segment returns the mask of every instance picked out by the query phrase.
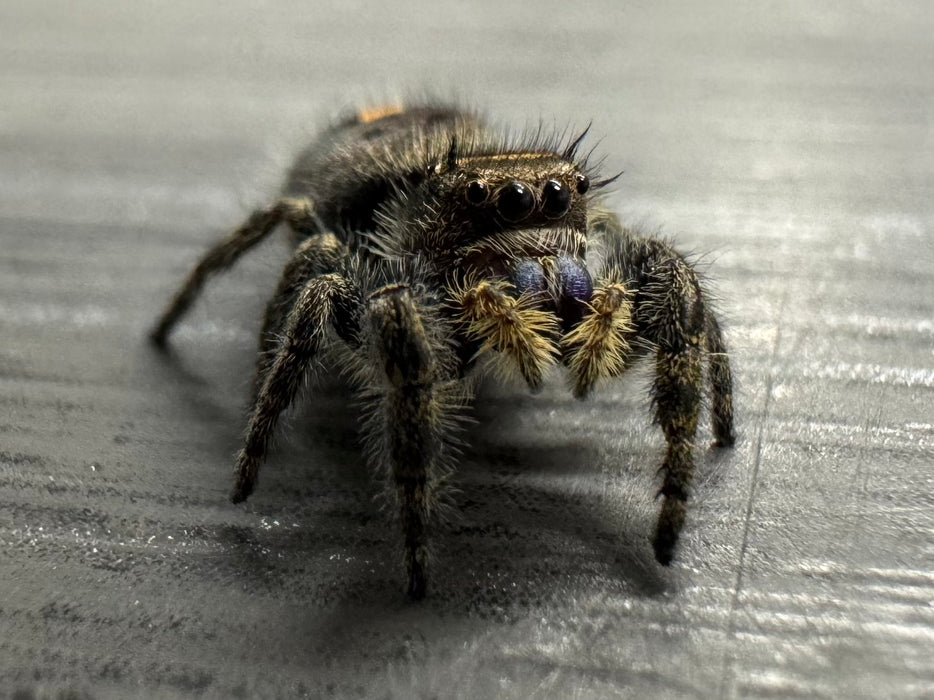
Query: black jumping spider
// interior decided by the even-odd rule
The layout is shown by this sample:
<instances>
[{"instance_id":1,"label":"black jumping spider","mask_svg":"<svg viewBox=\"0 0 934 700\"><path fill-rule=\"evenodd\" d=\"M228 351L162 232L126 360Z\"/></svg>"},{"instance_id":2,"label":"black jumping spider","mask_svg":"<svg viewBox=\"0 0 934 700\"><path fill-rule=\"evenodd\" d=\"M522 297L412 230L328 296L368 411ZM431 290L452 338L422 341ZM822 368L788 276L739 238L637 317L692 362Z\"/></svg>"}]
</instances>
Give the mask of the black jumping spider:
<instances>
[{"instance_id":1,"label":"black jumping spider","mask_svg":"<svg viewBox=\"0 0 934 700\"><path fill-rule=\"evenodd\" d=\"M664 241L635 235L598 204L596 194L609 180L598 181L577 152L584 134L562 146L558 138L511 142L467 111L436 105L363 111L330 127L297 158L278 200L252 214L244 224L206 253L163 313L151 336L160 347L195 299L209 275L226 268L284 221L296 246L263 319L251 414L244 445L237 458L232 501L241 502L251 494L280 413L293 401L307 371L324 356L337 359L354 384L366 410L362 428L368 460L386 475L401 518L409 596L423 598L428 584L428 529L444 484L455 463L458 426L473 396L469 372L483 357L505 371L517 371L534 391L549 366L565 364L576 397L585 397L598 380L620 376L637 357L652 354L655 363L654 414L666 437L661 508L653 541L656 560L669 565L684 521L689 488L695 468L692 455L707 362L714 436L718 446L734 443L731 374L721 334L693 267ZM592 276L585 259L592 242L599 242L601 260Z\"/></svg>"}]
</instances>

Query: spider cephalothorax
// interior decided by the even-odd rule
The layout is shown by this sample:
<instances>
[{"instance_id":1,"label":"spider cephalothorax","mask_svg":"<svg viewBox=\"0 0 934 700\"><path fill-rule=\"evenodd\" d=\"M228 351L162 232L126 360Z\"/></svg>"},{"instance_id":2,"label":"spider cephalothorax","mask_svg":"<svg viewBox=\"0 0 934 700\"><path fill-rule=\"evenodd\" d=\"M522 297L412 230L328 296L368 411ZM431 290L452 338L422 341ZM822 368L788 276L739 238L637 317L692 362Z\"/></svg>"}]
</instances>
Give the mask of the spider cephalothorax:
<instances>
[{"instance_id":1,"label":"spider cephalothorax","mask_svg":"<svg viewBox=\"0 0 934 700\"><path fill-rule=\"evenodd\" d=\"M333 125L297 158L278 201L254 212L242 226L207 252L162 315L151 337L161 347L210 274L226 268L283 222L289 225L296 248L267 307L262 329L251 416L243 448L238 455L232 501L241 502L252 492L279 415L293 401L308 369L326 356L342 362L366 408L362 428L367 459L388 478L401 520L409 595L420 599L428 590L428 526L454 460L457 428L472 399L471 369L493 367L520 375L534 391L552 364L566 365L574 394L584 398L599 381L617 377L642 355L654 356L653 404L667 443L660 494L664 497L652 545L659 563L670 563L684 521L686 501L694 470L693 450L707 363L714 433L718 446L733 443L731 374L720 331L693 267L666 242L627 231L595 198L604 184L576 152L584 134L564 145L557 139L510 142L471 113L449 107L428 105L363 111ZM602 260L589 266L588 246L599 239Z\"/></svg>"}]
</instances>

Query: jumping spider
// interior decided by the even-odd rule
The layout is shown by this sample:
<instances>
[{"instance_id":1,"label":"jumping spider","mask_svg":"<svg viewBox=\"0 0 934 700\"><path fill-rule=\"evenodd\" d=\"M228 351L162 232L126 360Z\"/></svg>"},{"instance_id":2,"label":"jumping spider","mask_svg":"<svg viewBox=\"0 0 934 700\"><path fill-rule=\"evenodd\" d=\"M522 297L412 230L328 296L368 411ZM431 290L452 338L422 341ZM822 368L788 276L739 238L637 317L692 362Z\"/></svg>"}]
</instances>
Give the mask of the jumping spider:
<instances>
[{"instance_id":1,"label":"jumping spider","mask_svg":"<svg viewBox=\"0 0 934 700\"><path fill-rule=\"evenodd\" d=\"M422 599L428 587L428 526L456 457L458 426L472 399L471 368L492 366L515 372L535 391L552 364L566 365L575 397L584 398L599 380L620 376L639 356L652 355L656 366L652 390L655 418L667 438L660 511L652 543L657 561L669 565L685 518L689 488L695 468L692 456L707 364L715 445L734 443L731 370L718 324L693 267L666 242L632 233L600 205L596 193L611 180L598 181L577 150L586 132L562 146L563 137L510 142L472 113L438 104L362 111L331 126L296 159L279 199L253 213L237 230L206 253L169 304L150 335L162 347L173 328L191 306L209 275L227 268L282 223L287 223L296 248L265 311L250 419L236 466L231 501L240 503L252 493L280 413L293 401L307 371L324 357L336 359L350 377L366 409L362 426L366 456L387 478L401 519L408 595ZM592 242L600 242L601 259L592 276L585 258Z\"/></svg>"}]
</instances>

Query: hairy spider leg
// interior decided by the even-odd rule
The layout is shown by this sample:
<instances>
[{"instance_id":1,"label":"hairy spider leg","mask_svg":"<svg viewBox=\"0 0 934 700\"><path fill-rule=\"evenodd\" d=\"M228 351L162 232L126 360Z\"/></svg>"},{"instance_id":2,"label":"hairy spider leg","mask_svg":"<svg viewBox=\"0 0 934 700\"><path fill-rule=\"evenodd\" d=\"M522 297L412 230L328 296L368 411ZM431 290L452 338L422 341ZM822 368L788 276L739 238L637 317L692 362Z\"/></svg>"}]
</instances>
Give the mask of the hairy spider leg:
<instances>
[{"instance_id":1,"label":"hairy spider leg","mask_svg":"<svg viewBox=\"0 0 934 700\"><path fill-rule=\"evenodd\" d=\"M275 292L267 305L259 337L259 353L253 389L254 404L273 360L290 312L298 296L310 279L324 274L337 272L348 257L348 248L334 233L319 233L313 235L301 243L285 267Z\"/></svg>"},{"instance_id":2,"label":"hairy spider leg","mask_svg":"<svg viewBox=\"0 0 934 700\"><path fill-rule=\"evenodd\" d=\"M664 565L670 564L686 515L686 504L695 469L693 450L703 391L703 365L706 353L710 353L710 379L713 385L713 423L719 446L732 444L731 373L719 327L706 303L695 270L671 246L657 239L636 237L621 227L610 226L605 265L628 280L633 300L632 320L636 330L636 342L655 353L655 378L652 389L655 417L666 438L667 448L662 467L663 481L659 494L663 499L653 539L656 559Z\"/></svg>"},{"instance_id":3,"label":"hairy spider leg","mask_svg":"<svg viewBox=\"0 0 934 700\"><path fill-rule=\"evenodd\" d=\"M729 359L717 319L708 308L706 333L709 356L708 374L711 387L711 409L715 446L720 447L731 446L736 442L733 425L732 377Z\"/></svg>"},{"instance_id":4,"label":"hairy spider leg","mask_svg":"<svg viewBox=\"0 0 934 700\"><path fill-rule=\"evenodd\" d=\"M466 328L466 336L481 343L478 356L493 351L501 352L512 364L506 365L503 371L508 374L510 368L516 368L533 391L540 390L544 372L556 361L560 354L556 341L560 332L560 321L553 313L535 308L532 297L515 297L509 294L513 285L501 280L483 281L456 294L457 299L461 307L461 322Z\"/></svg>"},{"instance_id":5,"label":"hairy spider leg","mask_svg":"<svg viewBox=\"0 0 934 700\"><path fill-rule=\"evenodd\" d=\"M363 302L356 285L339 274L325 274L309 280L299 295L287 318L285 332L255 400L246 434L244 446L238 454L231 500L235 503L244 501L254 490L259 468L266 456L271 438L279 416L293 401L307 370L321 348L331 326L346 343L353 344L358 342L358 321Z\"/></svg>"},{"instance_id":6,"label":"hairy spider leg","mask_svg":"<svg viewBox=\"0 0 934 700\"><path fill-rule=\"evenodd\" d=\"M267 207L253 211L246 221L225 238L209 249L190 273L163 312L150 334L151 341L158 346L164 347L173 328L187 312L197 298L209 276L232 266L243 254L266 238L280 222L287 221L294 226L310 225L314 220L312 204L309 200L301 198L282 198Z\"/></svg>"},{"instance_id":7,"label":"hairy spider leg","mask_svg":"<svg viewBox=\"0 0 934 700\"><path fill-rule=\"evenodd\" d=\"M370 405L367 421L367 450L371 459L387 472L396 492L403 535L408 595L413 599L424 598L428 583L428 523L437 507L437 489L450 469L453 435L466 396L453 394L451 389L459 384L444 370L451 351L436 334L428 333L426 326L431 323L406 284L393 284L376 291L370 296L364 324L374 362L367 366L382 368L370 374L371 380L363 392Z\"/></svg>"},{"instance_id":8,"label":"hairy spider leg","mask_svg":"<svg viewBox=\"0 0 934 700\"><path fill-rule=\"evenodd\" d=\"M606 247L603 276L614 282L627 282L631 286L646 278L653 266L670 259L681 260L699 289L696 272L670 245L658 239L638 236L624 226L614 212L599 208L592 211L589 222L591 233L602 238ZM708 379L711 389L711 418L716 447L727 447L735 444L732 375L729 357L717 317L701 290L698 294L705 309L705 355L708 362ZM633 338L638 338L641 329L637 326ZM629 296L633 297L633 289L629 289Z\"/></svg>"},{"instance_id":9,"label":"hairy spider leg","mask_svg":"<svg viewBox=\"0 0 934 700\"><path fill-rule=\"evenodd\" d=\"M702 396L705 307L693 270L680 258L670 258L654 266L637 299L636 316L648 339L655 344L655 377L653 388L656 420L661 427L667 442L666 454L662 467L664 478L659 494L663 498L653 542L656 559L663 565L670 564L686 514L686 503L695 469L693 450Z\"/></svg>"}]
</instances>

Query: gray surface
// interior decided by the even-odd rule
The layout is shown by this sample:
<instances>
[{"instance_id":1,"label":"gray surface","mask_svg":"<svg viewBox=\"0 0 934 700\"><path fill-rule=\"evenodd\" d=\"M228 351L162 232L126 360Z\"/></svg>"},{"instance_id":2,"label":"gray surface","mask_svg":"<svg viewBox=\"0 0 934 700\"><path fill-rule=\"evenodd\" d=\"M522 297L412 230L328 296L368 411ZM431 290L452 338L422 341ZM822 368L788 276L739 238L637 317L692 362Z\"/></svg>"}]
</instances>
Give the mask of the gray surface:
<instances>
[{"instance_id":1,"label":"gray surface","mask_svg":"<svg viewBox=\"0 0 934 700\"><path fill-rule=\"evenodd\" d=\"M770 3L757 13L725 3L567 5L444 3L403 11L354 3L267 3L251 9L180 1L173 3L3 3L0 7L0 576L0 692L19 697L576 697L934 697L934 270L931 113L934 106L934 16L928 4ZM361 98L426 87L439 94L459 94L511 123L592 125L609 172L627 170L613 198L619 209L698 252L719 293L738 380L739 445L721 457L705 452L680 557L669 572L654 565L648 544L662 441L649 424L644 374L609 387L584 404L572 401L558 376L540 397L501 387L487 387L459 476L459 519L438 534L433 598L418 606L403 600L395 537L373 501L376 489L359 462L352 409L332 386L297 411L247 507L232 507L224 499L243 417L257 323L286 250L271 243L210 289L164 359L141 342L146 327L200 250L273 192L290 153L326 115Z\"/></svg>"}]
</instances>

